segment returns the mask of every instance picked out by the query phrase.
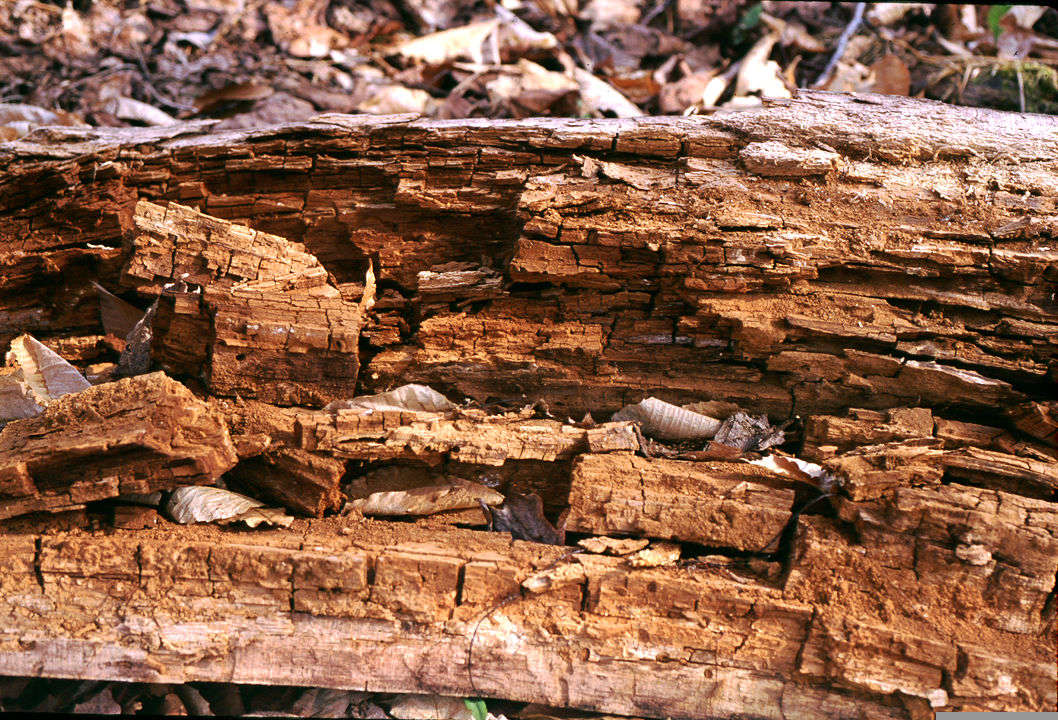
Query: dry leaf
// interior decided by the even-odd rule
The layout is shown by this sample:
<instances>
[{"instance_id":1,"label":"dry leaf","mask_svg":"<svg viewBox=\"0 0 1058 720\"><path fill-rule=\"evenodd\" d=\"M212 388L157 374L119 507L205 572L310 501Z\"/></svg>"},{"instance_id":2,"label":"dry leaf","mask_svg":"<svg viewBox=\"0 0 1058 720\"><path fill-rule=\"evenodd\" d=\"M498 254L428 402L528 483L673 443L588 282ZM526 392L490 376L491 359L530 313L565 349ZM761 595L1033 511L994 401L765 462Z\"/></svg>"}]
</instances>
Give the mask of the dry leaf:
<instances>
[{"instance_id":1,"label":"dry leaf","mask_svg":"<svg viewBox=\"0 0 1058 720\"><path fill-rule=\"evenodd\" d=\"M578 545L591 553L624 556L642 549L649 545L649 540L644 538L628 538L618 539L603 536L599 537L584 538L578 541Z\"/></svg>"},{"instance_id":2,"label":"dry leaf","mask_svg":"<svg viewBox=\"0 0 1058 720\"><path fill-rule=\"evenodd\" d=\"M565 532L556 528L544 517L542 500L535 494L522 495L510 493L501 507L482 505L491 519L491 529L497 532L509 532L512 538L548 544L561 545L565 543Z\"/></svg>"},{"instance_id":3,"label":"dry leaf","mask_svg":"<svg viewBox=\"0 0 1058 720\"><path fill-rule=\"evenodd\" d=\"M766 415L750 416L743 412L738 412L726 419L716 433L714 437L715 442L737 448L743 452L763 450L773 446L782 444L785 440L785 435L782 430L771 425Z\"/></svg>"},{"instance_id":4,"label":"dry leaf","mask_svg":"<svg viewBox=\"0 0 1058 720\"><path fill-rule=\"evenodd\" d=\"M773 32L760 39L743 59L736 80L735 97L745 97L751 95L774 98L789 98L793 97L783 81L781 70L777 62L767 59L778 39L778 34Z\"/></svg>"},{"instance_id":5,"label":"dry leaf","mask_svg":"<svg viewBox=\"0 0 1058 720\"><path fill-rule=\"evenodd\" d=\"M11 103L2 103L0 107L0 141L14 140L27 134L37 127L53 125L72 126L87 126L73 115L62 111L51 111L34 105Z\"/></svg>"},{"instance_id":6,"label":"dry leaf","mask_svg":"<svg viewBox=\"0 0 1058 720\"><path fill-rule=\"evenodd\" d=\"M28 334L23 334L13 340L6 358L9 365L14 364L21 368L24 381L32 391L36 402L43 405L63 395L87 389L91 385L77 369L63 358Z\"/></svg>"},{"instance_id":7,"label":"dry leaf","mask_svg":"<svg viewBox=\"0 0 1058 720\"><path fill-rule=\"evenodd\" d=\"M262 508L253 508L237 515L228 518L218 519L217 523L223 525L242 523L253 529L261 525L281 527L289 527L294 520L293 516L288 515L284 508Z\"/></svg>"},{"instance_id":8,"label":"dry leaf","mask_svg":"<svg viewBox=\"0 0 1058 720\"><path fill-rule=\"evenodd\" d=\"M102 109L120 119L132 122L139 122L149 126L164 126L176 123L177 119L162 110L143 102L127 97L121 96L109 99L104 105Z\"/></svg>"},{"instance_id":9,"label":"dry leaf","mask_svg":"<svg viewBox=\"0 0 1058 720\"><path fill-rule=\"evenodd\" d=\"M406 87L398 84L393 84L380 87L373 91L371 97L357 105L358 112L382 115L389 115L405 113L412 113L424 116L433 105L433 97L424 90Z\"/></svg>"},{"instance_id":10,"label":"dry leaf","mask_svg":"<svg viewBox=\"0 0 1058 720\"><path fill-rule=\"evenodd\" d=\"M105 333L124 339L143 317L145 312L113 294L97 282L91 281L99 298L101 320Z\"/></svg>"},{"instance_id":11,"label":"dry leaf","mask_svg":"<svg viewBox=\"0 0 1058 720\"><path fill-rule=\"evenodd\" d=\"M32 417L42 412L44 408L37 402L36 397L26 382L21 368L0 368L0 425L11 420Z\"/></svg>"},{"instance_id":12,"label":"dry leaf","mask_svg":"<svg viewBox=\"0 0 1058 720\"><path fill-rule=\"evenodd\" d=\"M462 58L478 63L484 62L482 47L487 37L499 28L500 23L499 19L492 19L430 34L403 42L386 50L386 54L395 54L407 59L431 65L443 65Z\"/></svg>"},{"instance_id":13,"label":"dry leaf","mask_svg":"<svg viewBox=\"0 0 1058 720\"><path fill-rule=\"evenodd\" d=\"M479 502L488 505L498 505L504 501L503 495L481 484L463 480L456 480L449 484L420 487L404 491L391 491L374 493L365 498L350 501L349 505L365 515L401 516L406 515L427 515L447 511L479 507Z\"/></svg>"},{"instance_id":14,"label":"dry leaf","mask_svg":"<svg viewBox=\"0 0 1058 720\"><path fill-rule=\"evenodd\" d=\"M229 84L221 88L204 92L193 102L197 113L205 113L224 103L252 101L263 99L273 95L273 87L253 82Z\"/></svg>"},{"instance_id":15,"label":"dry leaf","mask_svg":"<svg viewBox=\"0 0 1058 720\"><path fill-rule=\"evenodd\" d=\"M572 73L579 87L581 99L587 111L594 116L636 117L643 116L645 113L609 84L587 71L576 67Z\"/></svg>"},{"instance_id":16,"label":"dry leaf","mask_svg":"<svg viewBox=\"0 0 1058 720\"><path fill-rule=\"evenodd\" d=\"M172 491L164 508L167 515L175 522L182 524L188 524L200 522L217 522L224 524L243 522L253 528L263 523L286 527L294 520L281 509L263 507L263 503L243 495L220 488L204 486L184 486Z\"/></svg>"},{"instance_id":17,"label":"dry leaf","mask_svg":"<svg viewBox=\"0 0 1058 720\"><path fill-rule=\"evenodd\" d=\"M666 542L654 542L650 546L635 553L628 558L629 564L634 567L648 568L672 565L678 561L682 550L678 544Z\"/></svg>"},{"instance_id":18,"label":"dry leaf","mask_svg":"<svg viewBox=\"0 0 1058 720\"><path fill-rule=\"evenodd\" d=\"M187 524L199 522L210 522L235 516L254 508L264 507L264 503L245 496L220 488L204 486L184 486L176 489L171 493L165 507L165 511L172 520L181 524Z\"/></svg>"},{"instance_id":19,"label":"dry leaf","mask_svg":"<svg viewBox=\"0 0 1058 720\"><path fill-rule=\"evenodd\" d=\"M427 386L418 384L408 384L390 391L375 395L358 397L346 400L336 400L325 406L323 410L334 413L340 410L369 411L412 411L436 413L450 411L457 406L441 394Z\"/></svg>"},{"instance_id":20,"label":"dry leaf","mask_svg":"<svg viewBox=\"0 0 1058 720\"><path fill-rule=\"evenodd\" d=\"M661 439L675 440L712 438L721 427L721 422L708 416L693 412L652 397L637 404L624 407L613 416L612 421L634 421L639 423L643 433L648 436Z\"/></svg>"},{"instance_id":21,"label":"dry leaf","mask_svg":"<svg viewBox=\"0 0 1058 720\"><path fill-rule=\"evenodd\" d=\"M905 63L897 56L892 53L881 58L870 67L874 77L873 92L883 94L907 96L910 91L911 78L909 70Z\"/></svg>"}]
</instances>

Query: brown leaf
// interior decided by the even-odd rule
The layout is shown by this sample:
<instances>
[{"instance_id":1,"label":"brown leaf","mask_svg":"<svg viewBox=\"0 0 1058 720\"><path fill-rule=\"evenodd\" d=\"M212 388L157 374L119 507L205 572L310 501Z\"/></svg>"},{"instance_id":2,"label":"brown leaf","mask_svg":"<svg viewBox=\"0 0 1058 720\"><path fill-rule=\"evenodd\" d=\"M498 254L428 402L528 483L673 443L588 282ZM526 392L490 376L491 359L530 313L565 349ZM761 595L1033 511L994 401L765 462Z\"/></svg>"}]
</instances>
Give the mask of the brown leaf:
<instances>
[{"instance_id":1,"label":"brown leaf","mask_svg":"<svg viewBox=\"0 0 1058 720\"><path fill-rule=\"evenodd\" d=\"M880 94L899 95L907 96L910 91L911 76L906 64L897 56L893 54L883 56L870 67L875 77L873 91Z\"/></svg>"},{"instance_id":2,"label":"brown leaf","mask_svg":"<svg viewBox=\"0 0 1058 720\"><path fill-rule=\"evenodd\" d=\"M492 529L497 532L509 532L514 539L558 545L564 544L565 532L556 528L544 517L542 500L537 494L520 495L512 492L507 497L503 505L499 507L486 506L492 519Z\"/></svg>"},{"instance_id":3,"label":"brown leaf","mask_svg":"<svg viewBox=\"0 0 1058 720\"><path fill-rule=\"evenodd\" d=\"M105 333L121 338L125 338L133 328L143 317L144 311L118 297L96 282L91 281L99 298L101 320Z\"/></svg>"},{"instance_id":4,"label":"brown leaf","mask_svg":"<svg viewBox=\"0 0 1058 720\"><path fill-rule=\"evenodd\" d=\"M251 81L242 83L229 84L217 89L205 91L194 100L194 105L197 113L206 113L224 103L253 101L263 99L273 94L274 89L270 86Z\"/></svg>"}]
</instances>

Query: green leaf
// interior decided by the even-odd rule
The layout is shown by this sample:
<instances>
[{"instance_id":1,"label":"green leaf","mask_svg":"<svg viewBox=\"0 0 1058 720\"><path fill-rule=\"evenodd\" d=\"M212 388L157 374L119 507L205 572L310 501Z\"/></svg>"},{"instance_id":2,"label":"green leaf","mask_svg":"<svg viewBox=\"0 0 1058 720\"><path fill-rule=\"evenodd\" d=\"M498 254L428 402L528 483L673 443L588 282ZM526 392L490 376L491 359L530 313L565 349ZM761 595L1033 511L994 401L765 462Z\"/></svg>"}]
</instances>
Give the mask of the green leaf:
<instances>
[{"instance_id":1,"label":"green leaf","mask_svg":"<svg viewBox=\"0 0 1058 720\"><path fill-rule=\"evenodd\" d=\"M763 4L759 2L752 6L743 14L738 23L737 27L744 32L752 29L758 25L760 21L760 17L763 9Z\"/></svg>"},{"instance_id":2,"label":"green leaf","mask_svg":"<svg viewBox=\"0 0 1058 720\"><path fill-rule=\"evenodd\" d=\"M488 713L485 701L479 698L471 699L464 699L465 705L471 713L474 720L487 720Z\"/></svg>"},{"instance_id":3,"label":"green leaf","mask_svg":"<svg viewBox=\"0 0 1058 720\"><path fill-rule=\"evenodd\" d=\"M988 13L987 21L994 34L994 39L998 40L1000 34L1002 29L999 23L1002 18L1013 5L1007 4L1005 5L992 5Z\"/></svg>"}]
</instances>

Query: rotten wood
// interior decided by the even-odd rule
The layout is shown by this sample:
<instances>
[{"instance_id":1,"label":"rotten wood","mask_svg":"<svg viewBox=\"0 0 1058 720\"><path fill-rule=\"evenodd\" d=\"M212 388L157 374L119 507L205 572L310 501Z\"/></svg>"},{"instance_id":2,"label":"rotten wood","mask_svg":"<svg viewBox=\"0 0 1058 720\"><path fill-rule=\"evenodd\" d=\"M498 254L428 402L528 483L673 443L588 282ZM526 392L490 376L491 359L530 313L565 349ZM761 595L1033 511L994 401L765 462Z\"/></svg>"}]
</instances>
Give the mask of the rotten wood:
<instances>
[{"instance_id":1,"label":"rotten wood","mask_svg":"<svg viewBox=\"0 0 1058 720\"><path fill-rule=\"evenodd\" d=\"M182 485L212 483L235 464L237 458L224 419L180 384L159 372L97 386L63 397L48 406L39 416L10 422L0 432L0 519L42 510L57 512L83 506L88 502L128 493L149 493Z\"/></svg>"},{"instance_id":2,"label":"rotten wood","mask_svg":"<svg viewBox=\"0 0 1058 720\"><path fill-rule=\"evenodd\" d=\"M616 533L665 540L678 564L656 568L444 524L483 521L481 511L407 524L348 518L297 519L287 532L175 526L144 511L113 511L117 524L149 526L94 534L96 507L7 519L0 530L0 552L11 571L0 576L0 673L147 682L222 681L494 697L645 717L928 717L930 710L1055 710L1058 466L1053 401L1058 373L1058 121L887 98L806 93L787 103L693 118L487 122L329 116L293 125L212 134L206 122L147 129L48 131L49 144L18 141L0 147L0 345L27 330L81 368L116 362L124 344L104 335L94 281L145 308L158 299L151 348L154 366L168 371L87 389L3 430L33 461L0 460L13 514L218 478L307 516L327 515L351 498L466 479L515 496L537 492L549 521L574 534ZM823 464L826 476L794 482L735 458L688 461L632 454L710 455L704 446L668 448L630 422L592 422L649 396L683 405L769 415L772 423L804 419L804 445L784 449ZM457 404L441 412L323 405L413 382L427 383ZM136 441L199 432L185 456ZM171 388L144 406L130 388ZM87 473L107 487L93 495L79 485ZM58 423L63 407L84 411Z\"/></svg>"}]
</instances>

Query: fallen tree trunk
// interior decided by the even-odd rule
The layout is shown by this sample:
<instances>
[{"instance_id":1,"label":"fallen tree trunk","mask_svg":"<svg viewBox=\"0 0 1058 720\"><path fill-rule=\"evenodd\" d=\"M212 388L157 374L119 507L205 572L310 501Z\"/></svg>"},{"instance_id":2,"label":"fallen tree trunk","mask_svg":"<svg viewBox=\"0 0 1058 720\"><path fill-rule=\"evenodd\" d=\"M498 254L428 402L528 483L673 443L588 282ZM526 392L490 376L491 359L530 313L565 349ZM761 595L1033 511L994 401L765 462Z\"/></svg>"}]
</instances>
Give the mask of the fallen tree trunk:
<instances>
[{"instance_id":1,"label":"fallen tree trunk","mask_svg":"<svg viewBox=\"0 0 1058 720\"><path fill-rule=\"evenodd\" d=\"M793 102L700 118L486 123L329 116L304 124L212 135L202 123L147 130L61 131L0 146L0 342L28 330L79 367L116 360L114 338L103 339L93 279L142 307L158 302L150 345L154 364L202 396L230 433L226 482L313 519L254 535L172 525L99 537L68 529L91 523L94 509L5 521L0 547L16 570L4 578L0 673L154 682L228 681L490 696L655 717L927 716L931 709L1054 710L1058 501L1055 392L1058 375L1058 123L1049 118L991 113L897 99L808 93ZM458 509L432 526L322 517L353 498L455 482L484 484L512 498L535 491L549 520L565 527L569 548L438 526L498 519L479 508ZM783 446L823 465L826 475L812 478L784 459L747 466L744 452L647 440L633 423L595 421L650 395L728 415L736 407L804 427L803 444ZM346 397L421 382L447 395L431 407L360 407ZM654 541L641 557L574 553L578 535L627 534ZM32 419L13 421L0 435L3 442Z\"/></svg>"}]
</instances>

